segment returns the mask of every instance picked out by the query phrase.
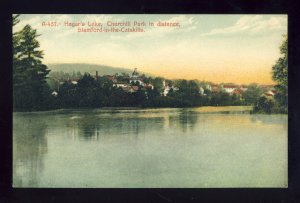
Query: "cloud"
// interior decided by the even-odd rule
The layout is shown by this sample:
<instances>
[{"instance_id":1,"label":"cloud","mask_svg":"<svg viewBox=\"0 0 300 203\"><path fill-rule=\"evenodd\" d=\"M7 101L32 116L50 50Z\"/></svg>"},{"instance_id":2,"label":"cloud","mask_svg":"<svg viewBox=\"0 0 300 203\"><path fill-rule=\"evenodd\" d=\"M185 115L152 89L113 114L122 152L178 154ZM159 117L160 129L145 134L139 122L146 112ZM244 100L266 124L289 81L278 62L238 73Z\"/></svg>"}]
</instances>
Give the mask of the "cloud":
<instances>
[{"instance_id":1,"label":"cloud","mask_svg":"<svg viewBox=\"0 0 300 203\"><path fill-rule=\"evenodd\" d=\"M234 25L227 27L214 29L209 32L202 34L201 36L223 35L230 34L244 33L246 32L250 34L257 34L262 32L287 29L287 18L284 16L274 16L267 18L261 15L248 15L240 18Z\"/></svg>"}]
</instances>

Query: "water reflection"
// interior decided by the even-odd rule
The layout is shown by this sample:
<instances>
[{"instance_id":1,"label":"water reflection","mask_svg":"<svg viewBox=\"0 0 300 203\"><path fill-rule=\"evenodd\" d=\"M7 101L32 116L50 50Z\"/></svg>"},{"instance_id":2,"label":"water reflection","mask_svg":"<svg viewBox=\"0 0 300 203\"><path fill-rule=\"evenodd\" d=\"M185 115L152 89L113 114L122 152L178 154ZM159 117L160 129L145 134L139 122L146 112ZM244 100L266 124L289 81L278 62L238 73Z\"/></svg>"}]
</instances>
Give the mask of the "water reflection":
<instances>
[{"instance_id":1,"label":"water reflection","mask_svg":"<svg viewBox=\"0 0 300 203\"><path fill-rule=\"evenodd\" d=\"M153 132L163 132L163 130L168 130L173 128L178 129L178 128L184 133L186 133L193 130L198 121L199 114L183 109L182 111L175 113L177 114L172 113L146 112L137 112L130 114L126 113L122 113L115 114L113 113L108 115L99 113L81 116L71 116L71 118L78 118L73 120L72 126L79 129L78 136L86 140L91 140L98 141L101 136L116 136L129 135L136 139L140 136L146 133Z\"/></svg>"},{"instance_id":2,"label":"water reflection","mask_svg":"<svg viewBox=\"0 0 300 203\"><path fill-rule=\"evenodd\" d=\"M211 115L207 110L187 108L188 109L155 109L124 111L81 110L60 112L20 113L14 114L13 149L13 185L19 187L89 187L140 186L145 187L149 186L160 187L168 186L193 187L202 187L206 184L216 187L222 178L230 186L238 186L251 181L256 177L261 178L261 174L270 179L270 183L257 180L251 186L262 182L268 186L272 186L274 177L283 177L285 162L285 129L281 127L287 122L286 116L274 115L260 115L240 114L236 111L231 114L224 107L222 113L214 111ZM272 169L273 175L268 175L273 164L279 169ZM244 174L254 174L253 177L248 176ZM275 137L270 136L274 134L280 135ZM242 174L238 178L236 174Z\"/></svg>"},{"instance_id":3,"label":"water reflection","mask_svg":"<svg viewBox=\"0 0 300 203\"><path fill-rule=\"evenodd\" d=\"M85 140L99 140L100 137L113 136L131 135L137 139L140 134L144 134L146 132L153 131L157 131L163 128L164 122L164 117L139 117L138 114L134 116L118 115L111 114L109 118L105 115L97 114L86 115L73 121L73 127L79 129L78 135Z\"/></svg>"},{"instance_id":4,"label":"water reflection","mask_svg":"<svg viewBox=\"0 0 300 203\"><path fill-rule=\"evenodd\" d=\"M278 124L282 124L282 120L285 119L286 119L286 125L287 123L287 115L271 115L273 116L262 114L254 114L256 115L252 115L250 119L251 119L252 122L259 123L275 125Z\"/></svg>"},{"instance_id":5,"label":"water reflection","mask_svg":"<svg viewBox=\"0 0 300 203\"><path fill-rule=\"evenodd\" d=\"M181 126L181 131L183 132L187 132L189 130L193 131L196 123L197 123L199 114L195 113L192 112L186 109L184 109L180 112L178 121L179 123L180 128Z\"/></svg>"},{"instance_id":6,"label":"water reflection","mask_svg":"<svg viewBox=\"0 0 300 203\"><path fill-rule=\"evenodd\" d=\"M45 136L46 132L47 126L43 119L38 116L34 116L27 114L23 116L14 116L13 137L13 182L15 186L21 187L24 185L30 185L34 186L38 185L38 180L39 174L43 171L44 165L44 161L43 163L44 156L47 152L47 140Z\"/></svg>"},{"instance_id":7,"label":"water reflection","mask_svg":"<svg viewBox=\"0 0 300 203\"><path fill-rule=\"evenodd\" d=\"M100 132L100 127L98 124L99 121L96 119L90 116L85 116L82 118L78 119L78 120L74 126L74 128L78 128L79 130L79 136L86 140L99 140Z\"/></svg>"}]
</instances>

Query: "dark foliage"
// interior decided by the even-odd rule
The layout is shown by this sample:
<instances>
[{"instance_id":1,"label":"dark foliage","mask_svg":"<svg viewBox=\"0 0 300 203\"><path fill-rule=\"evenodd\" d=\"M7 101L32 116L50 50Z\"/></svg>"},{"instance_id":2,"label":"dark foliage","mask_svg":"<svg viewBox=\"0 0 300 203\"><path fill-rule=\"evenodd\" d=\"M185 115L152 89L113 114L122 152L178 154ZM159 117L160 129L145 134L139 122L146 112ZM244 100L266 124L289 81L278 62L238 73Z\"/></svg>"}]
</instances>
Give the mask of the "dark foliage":
<instances>
[{"instance_id":1,"label":"dark foliage","mask_svg":"<svg viewBox=\"0 0 300 203\"><path fill-rule=\"evenodd\" d=\"M41 60L43 57L43 51L39 50L40 45L36 38L39 36L35 29L30 28L32 26L26 25L23 29L18 32L13 33L13 106L14 110L20 111L37 110L41 110L53 108L53 102L51 96L50 88L46 82L46 78L50 70L48 70L47 66L43 64ZM15 25L19 22L18 15L13 17L13 25Z\"/></svg>"},{"instance_id":2,"label":"dark foliage","mask_svg":"<svg viewBox=\"0 0 300 203\"><path fill-rule=\"evenodd\" d=\"M277 85L275 86L276 92L274 99L268 99L264 97L258 99L255 105L254 112L267 113L288 113L288 39L286 35L282 36L284 37L283 41L280 47L280 51L281 55L272 68L272 72L273 80L277 82Z\"/></svg>"}]
</instances>

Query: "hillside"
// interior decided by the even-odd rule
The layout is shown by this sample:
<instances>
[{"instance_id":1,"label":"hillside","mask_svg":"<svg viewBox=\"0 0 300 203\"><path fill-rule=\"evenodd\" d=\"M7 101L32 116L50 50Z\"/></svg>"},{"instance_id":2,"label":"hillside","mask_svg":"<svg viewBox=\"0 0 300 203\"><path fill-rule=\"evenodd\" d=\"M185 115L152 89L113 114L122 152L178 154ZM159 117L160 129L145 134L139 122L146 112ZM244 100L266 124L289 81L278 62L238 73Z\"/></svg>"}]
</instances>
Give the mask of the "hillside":
<instances>
[{"instance_id":1,"label":"hillside","mask_svg":"<svg viewBox=\"0 0 300 203\"><path fill-rule=\"evenodd\" d=\"M98 74L101 75L108 75L117 73L121 74L122 73L132 73L133 69L134 68L130 69L117 67L108 66L104 65L91 64L77 63L65 63L63 64L47 64L48 68L52 71L54 72L58 71L62 71L66 73L70 73L80 71L81 73L85 73L86 72L94 75L97 70L98 72Z\"/></svg>"}]
</instances>

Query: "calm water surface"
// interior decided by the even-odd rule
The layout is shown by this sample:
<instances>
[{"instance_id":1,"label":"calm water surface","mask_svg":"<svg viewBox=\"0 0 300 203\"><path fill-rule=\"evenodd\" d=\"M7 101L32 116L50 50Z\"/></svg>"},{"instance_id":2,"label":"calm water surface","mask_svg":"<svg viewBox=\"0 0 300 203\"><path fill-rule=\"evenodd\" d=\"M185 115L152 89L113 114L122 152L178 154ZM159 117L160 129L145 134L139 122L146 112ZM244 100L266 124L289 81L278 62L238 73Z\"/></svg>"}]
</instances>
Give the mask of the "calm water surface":
<instances>
[{"instance_id":1,"label":"calm water surface","mask_svg":"<svg viewBox=\"0 0 300 203\"><path fill-rule=\"evenodd\" d=\"M250 115L246 110L250 107L202 107L200 108L169 109L113 110L96 109L92 110L66 110L26 113L14 113L13 118L13 187L19 187L177 187L215 187L287 187L287 115Z\"/></svg>"}]
</instances>

